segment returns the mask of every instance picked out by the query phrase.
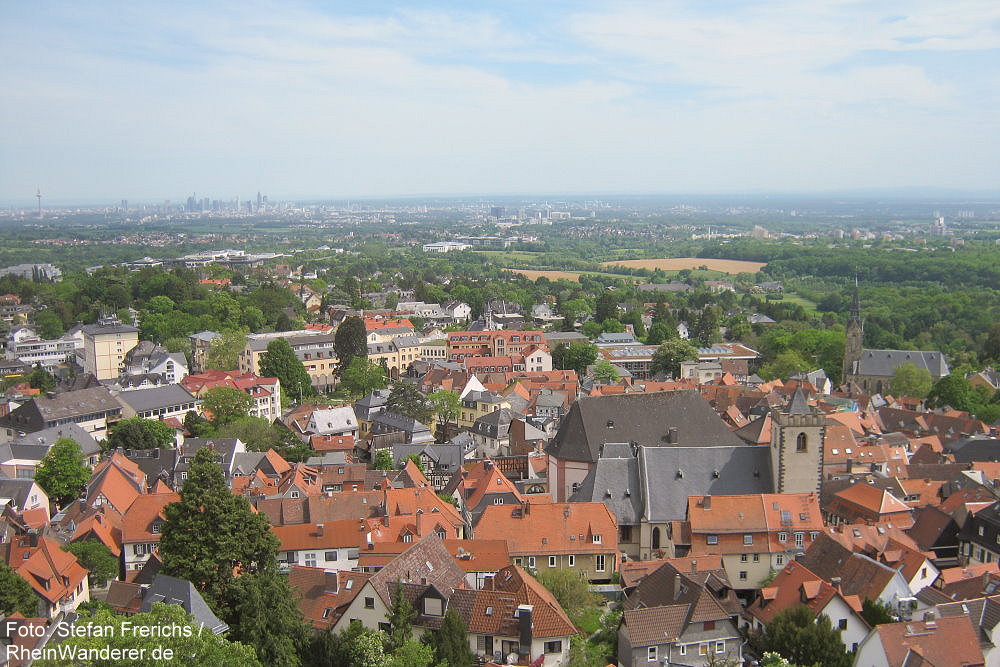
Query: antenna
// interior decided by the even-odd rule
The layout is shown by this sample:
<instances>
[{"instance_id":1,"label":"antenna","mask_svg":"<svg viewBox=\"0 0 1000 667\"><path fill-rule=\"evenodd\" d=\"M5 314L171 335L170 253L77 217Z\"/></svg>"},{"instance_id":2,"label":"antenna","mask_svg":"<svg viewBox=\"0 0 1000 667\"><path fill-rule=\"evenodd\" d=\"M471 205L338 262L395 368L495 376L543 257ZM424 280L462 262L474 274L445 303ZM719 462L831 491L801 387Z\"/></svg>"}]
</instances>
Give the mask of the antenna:
<instances>
[{"instance_id":1,"label":"antenna","mask_svg":"<svg viewBox=\"0 0 1000 667\"><path fill-rule=\"evenodd\" d=\"M41 200L42 196L40 190L40 188L37 188L36 196L38 201L38 217L41 218L42 216Z\"/></svg>"}]
</instances>

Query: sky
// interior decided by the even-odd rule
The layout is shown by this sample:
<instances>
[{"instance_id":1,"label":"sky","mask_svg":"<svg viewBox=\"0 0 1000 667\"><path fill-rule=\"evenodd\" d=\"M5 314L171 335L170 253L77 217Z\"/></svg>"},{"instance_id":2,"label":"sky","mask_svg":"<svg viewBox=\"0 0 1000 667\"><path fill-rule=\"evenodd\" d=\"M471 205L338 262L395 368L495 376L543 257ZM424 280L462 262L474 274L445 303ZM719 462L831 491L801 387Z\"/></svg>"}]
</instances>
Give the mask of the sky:
<instances>
[{"instance_id":1,"label":"sky","mask_svg":"<svg viewBox=\"0 0 1000 667\"><path fill-rule=\"evenodd\" d=\"M265 193L273 200L435 194L796 193L899 188L1000 192L1000 3L995 0L878 0L737 0L424 2L190 1L152 2L0 1L0 203L32 202L38 187L47 201L158 201L196 196L223 200Z\"/></svg>"}]
</instances>

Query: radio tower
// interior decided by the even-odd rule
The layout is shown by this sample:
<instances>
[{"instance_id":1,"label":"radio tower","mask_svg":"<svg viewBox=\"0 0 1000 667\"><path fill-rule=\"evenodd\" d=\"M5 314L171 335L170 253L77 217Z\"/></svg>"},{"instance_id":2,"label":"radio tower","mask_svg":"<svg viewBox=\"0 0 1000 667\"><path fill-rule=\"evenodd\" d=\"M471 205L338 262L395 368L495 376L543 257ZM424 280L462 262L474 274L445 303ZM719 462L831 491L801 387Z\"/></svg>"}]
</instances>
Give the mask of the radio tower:
<instances>
[{"instance_id":1,"label":"radio tower","mask_svg":"<svg viewBox=\"0 0 1000 667\"><path fill-rule=\"evenodd\" d=\"M42 217L41 199L42 197L40 192L40 188L38 188L36 194L36 195L38 202L38 218L41 219Z\"/></svg>"}]
</instances>

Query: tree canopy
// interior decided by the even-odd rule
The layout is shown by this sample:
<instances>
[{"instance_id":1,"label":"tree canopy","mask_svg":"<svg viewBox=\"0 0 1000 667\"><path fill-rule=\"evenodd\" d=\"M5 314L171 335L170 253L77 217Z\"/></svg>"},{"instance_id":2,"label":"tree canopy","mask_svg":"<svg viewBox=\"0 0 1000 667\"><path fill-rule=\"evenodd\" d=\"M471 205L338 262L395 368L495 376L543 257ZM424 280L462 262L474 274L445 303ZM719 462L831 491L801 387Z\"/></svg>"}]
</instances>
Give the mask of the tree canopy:
<instances>
[{"instance_id":1,"label":"tree canopy","mask_svg":"<svg viewBox=\"0 0 1000 667\"><path fill-rule=\"evenodd\" d=\"M35 593L30 584L0 559L0 615L8 616L16 611L27 617L34 617L38 615L39 598Z\"/></svg>"},{"instance_id":2,"label":"tree canopy","mask_svg":"<svg viewBox=\"0 0 1000 667\"><path fill-rule=\"evenodd\" d=\"M387 379L385 370L382 365L374 362L364 357L357 356L352 359L348 367L341 372L340 381L340 386L353 396L365 396L375 389L384 389L387 385Z\"/></svg>"},{"instance_id":3,"label":"tree canopy","mask_svg":"<svg viewBox=\"0 0 1000 667\"><path fill-rule=\"evenodd\" d=\"M108 449L120 448L125 449L152 449L173 446L175 433L173 428L162 421L142 418L137 416L120 421L111 428L108 438Z\"/></svg>"},{"instance_id":4,"label":"tree canopy","mask_svg":"<svg viewBox=\"0 0 1000 667\"><path fill-rule=\"evenodd\" d=\"M349 368L354 358L358 357L367 358L367 333L364 322L359 316L349 316L342 321L335 333L334 344L341 372Z\"/></svg>"},{"instance_id":5,"label":"tree canopy","mask_svg":"<svg viewBox=\"0 0 1000 667\"><path fill-rule=\"evenodd\" d=\"M259 365L262 377L277 377L280 381L284 396L292 395L304 398L314 395L310 377L302 364L296 356L289 343L283 338L276 338L268 343L266 350L260 357Z\"/></svg>"},{"instance_id":6,"label":"tree canopy","mask_svg":"<svg viewBox=\"0 0 1000 667\"><path fill-rule=\"evenodd\" d=\"M841 630L833 628L830 619L823 614L817 619L811 610L802 605L779 612L771 622L766 625L762 636L758 637L756 643L759 650L774 652L794 663L802 665L822 665L826 667L848 667L852 661L841 639Z\"/></svg>"},{"instance_id":7,"label":"tree canopy","mask_svg":"<svg viewBox=\"0 0 1000 667\"><path fill-rule=\"evenodd\" d=\"M919 368L911 362L907 362L895 368L890 384L890 390L894 396L901 397L922 398L926 397L931 388L933 382L930 372L924 368Z\"/></svg>"},{"instance_id":8,"label":"tree canopy","mask_svg":"<svg viewBox=\"0 0 1000 667\"><path fill-rule=\"evenodd\" d=\"M116 579L119 575L119 561L102 542L95 539L90 539L81 541L72 542L60 548L74 555L82 566L89 571L89 582L91 586L102 587L111 579Z\"/></svg>"},{"instance_id":9,"label":"tree canopy","mask_svg":"<svg viewBox=\"0 0 1000 667\"><path fill-rule=\"evenodd\" d=\"M221 331L219 336L210 341L205 363L207 368L221 370L232 370L238 367L239 358L246 347L248 330L244 328L226 329Z\"/></svg>"},{"instance_id":10,"label":"tree canopy","mask_svg":"<svg viewBox=\"0 0 1000 667\"><path fill-rule=\"evenodd\" d=\"M432 410L426 397L411 383L403 381L397 381L392 387L386 402L386 409L391 412L410 417L424 424L428 423L432 415Z\"/></svg>"},{"instance_id":11,"label":"tree canopy","mask_svg":"<svg viewBox=\"0 0 1000 667\"><path fill-rule=\"evenodd\" d=\"M253 398L245 392L234 387L216 386L207 390L203 396L203 409L211 416L211 420L216 427L220 427L238 420L249 417L250 411L253 407Z\"/></svg>"},{"instance_id":12,"label":"tree canopy","mask_svg":"<svg viewBox=\"0 0 1000 667\"><path fill-rule=\"evenodd\" d=\"M91 474L89 467L84 463L84 456L80 445L73 439L64 437L56 440L37 467L34 479L60 508L76 499L89 481Z\"/></svg>"},{"instance_id":13,"label":"tree canopy","mask_svg":"<svg viewBox=\"0 0 1000 667\"><path fill-rule=\"evenodd\" d=\"M689 342L680 338L664 340L653 354L650 367L651 374L664 373L675 378L679 376L681 362L697 360L697 349Z\"/></svg>"}]
</instances>

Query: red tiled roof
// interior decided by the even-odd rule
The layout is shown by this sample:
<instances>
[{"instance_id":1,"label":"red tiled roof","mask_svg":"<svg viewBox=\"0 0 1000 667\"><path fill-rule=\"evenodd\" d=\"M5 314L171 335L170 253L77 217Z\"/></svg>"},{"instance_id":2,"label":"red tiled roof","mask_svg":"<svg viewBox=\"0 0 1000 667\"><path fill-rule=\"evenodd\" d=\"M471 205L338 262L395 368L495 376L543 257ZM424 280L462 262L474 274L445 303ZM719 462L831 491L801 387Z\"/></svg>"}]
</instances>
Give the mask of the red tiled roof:
<instances>
[{"instance_id":1,"label":"red tiled roof","mask_svg":"<svg viewBox=\"0 0 1000 667\"><path fill-rule=\"evenodd\" d=\"M476 529L476 539L507 539L511 555L534 554L569 554L617 552L617 528L615 518L603 503L584 502L580 503L526 504L520 506L504 505L488 505L482 515Z\"/></svg>"},{"instance_id":2,"label":"red tiled roof","mask_svg":"<svg viewBox=\"0 0 1000 667\"><path fill-rule=\"evenodd\" d=\"M977 631L968 615L959 616L938 618L932 621L908 621L878 625L874 629L885 653L889 665L904 665L908 655L911 651L920 655L924 664L937 665L962 665L968 667L982 666L984 662Z\"/></svg>"}]
</instances>

